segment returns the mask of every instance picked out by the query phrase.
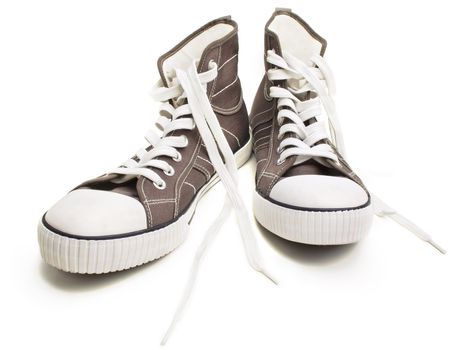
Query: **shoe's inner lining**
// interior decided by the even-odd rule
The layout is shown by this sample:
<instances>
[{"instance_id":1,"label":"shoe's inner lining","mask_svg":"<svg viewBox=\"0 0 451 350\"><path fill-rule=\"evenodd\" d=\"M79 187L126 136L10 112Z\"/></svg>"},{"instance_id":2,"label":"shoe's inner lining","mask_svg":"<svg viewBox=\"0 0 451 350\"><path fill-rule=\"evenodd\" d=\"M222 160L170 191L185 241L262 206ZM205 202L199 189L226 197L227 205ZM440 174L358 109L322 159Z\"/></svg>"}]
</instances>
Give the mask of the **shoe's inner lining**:
<instances>
[{"instance_id":1,"label":"shoe's inner lining","mask_svg":"<svg viewBox=\"0 0 451 350\"><path fill-rule=\"evenodd\" d=\"M284 14L281 14L276 16L270 24L268 29L277 35L281 46L282 54L287 51L299 59L308 64L311 56L320 54L322 46L322 43L315 38L302 24L292 17Z\"/></svg>"},{"instance_id":2,"label":"shoe's inner lining","mask_svg":"<svg viewBox=\"0 0 451 350\"><path fill-rule=\"evenodd\" d=\"M218 23L193 38L189 41L181 48L163 62L163 69L165 76L175 68L186 70L193 61L200 58L203 52L208 45L233 31L234 27L232 25L224 23Z\"/></svg>"}]
</instances>

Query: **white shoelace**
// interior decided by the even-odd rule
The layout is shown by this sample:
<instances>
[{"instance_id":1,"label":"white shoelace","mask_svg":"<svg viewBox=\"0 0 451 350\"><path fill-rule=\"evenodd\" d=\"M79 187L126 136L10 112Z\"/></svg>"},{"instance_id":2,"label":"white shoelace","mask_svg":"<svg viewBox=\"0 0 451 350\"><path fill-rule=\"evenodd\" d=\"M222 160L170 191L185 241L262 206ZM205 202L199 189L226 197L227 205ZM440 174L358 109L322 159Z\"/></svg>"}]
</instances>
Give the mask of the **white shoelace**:
<instances>
[{"instance_id":1,"label":"white shoelace","mask_svg":"<svg viewBox=\"0 0 451 350\"><path fill-rule=\"evenodd\" d=\"M287 52L283 58L272 51L268 51L267 61L278 68L268 70L268 78L273 81L285 80L288 84L286 88L275 86L270 87L270 96L278 100L278 114L277 118L280 128L278 137L282 140L279 150L279 163L283 162L287 158L293 156L297 157L295 164L299 164L313 157L321 162L321 158L328 158L337 162L337 157L332 148L326 144L315 145L318 141L329 138L328 126L320 119L309 125L305 125L305 121L315 117L318 119L321 115L323 106L327 114L332 140L341 154L344 154L344 144L340 125L336 114L334 102L331 96L335 90L334 79L331 71L321 56L315 56L310 60L318 67L311 67ZM312 93L312 99L301 100L298 96ZM294 133L297 137L285 137L285 134ZM286 119L288 123L283 124Z\"/></svg>"},{"instance_id":2,"label":"white shoelace","mask_svg":"<svg viewBox=\"0 0 451 350\"><path fill-rule=\"evenodd\" d=\"M164 135L160 136L151 131L145 136L152 147L149 151L142 149L136 155L139 161L131 159L118 168L114 169L111 173L130 175L141 175L153 182L157 188L165 188L165 182L151 167L163 170L168 176L172 176L174 170L166 161L154 158L163 156L175 159L180 159L180 154L176 149L188 146L185 136L167 136L172 130L190 130L196 127L205 145L210 160L227 193L222 210L208 230L202 242L197 251L184 292L168 329L161 342L162 346L166 343L177 322L180 318L191 294L202 258L208 247L212 242L233 208L239 225L240 231L248 261L252 268L268 277L271 281L275 282L274 278L263 268L257 244L246 208L237 189L238 181L238 172L234 156L225 137L205 91L207 83L215 79L217 75L217 64L210 61L208 72L197 73L196 61L185 71L176 69L171 88L165 88L160 81L157 85L155 96L163 103L160 109L160 117L157 122ZM175 109L168 101L175 100Z\"/></svg>"},{"instance_id":3,"label":"white shoelace","mask_svg":"<svg viewBox=\"0 0 451 350\"><path fill-rule=\"evenodd\" d=\"M430 235L426 233L423 229L419 227L414 223L403 216L396 211L385 203L373 193L371 193L372 198L372 202L375 215L382 217L387 217L391 219L408 230L415 234L417 237L431 245L443 254L446 254L446 250L434 241Z\"/></svg>"},{"instance_id":4,"label":"white shoelace","mask_svg":"<svg viewBox=\"0 0 451 350\"><path fill-rule=\"evenodd\" d=\"M270 50L267 53L267 62L276 67L268 70L268 78L272 81L287 81L286 88L275 86L270 87L270 96L278 100L278 112L277 119L280 126L278 138L282 140L278 150L279 155L278 164L282 163L289 157L296 156L295 164L300 164L312 158L324 165L328 165L322 160L325 158L337 162L338 158L330 145L324 143L316 144L319 140L330 139L341 155L345 158L343 137L332 97L335 91L335 84L331 69L328 66L323 57L316 55L311 58L312 66L309 66L288 52L284 52L283 57ZM412 222L394 210L371 192L373 208L376 216L390 218L413 233L419 238L428 243L442 253L447 253L444 249L432 240L428 234ZM324 107L328 123L324 123L320 118ZM314 117L317 121L305 126L304 122ZM311 99L302 100L297 96L304 96L310 93Z\"/></svg>"}]
</instances>

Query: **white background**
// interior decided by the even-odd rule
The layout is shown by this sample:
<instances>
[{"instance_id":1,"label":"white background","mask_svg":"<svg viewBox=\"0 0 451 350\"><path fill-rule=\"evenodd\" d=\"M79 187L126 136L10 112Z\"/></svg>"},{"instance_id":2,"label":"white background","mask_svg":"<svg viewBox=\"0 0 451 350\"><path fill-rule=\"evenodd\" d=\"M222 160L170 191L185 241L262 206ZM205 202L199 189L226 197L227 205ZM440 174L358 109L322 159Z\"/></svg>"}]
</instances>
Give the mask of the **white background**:
<instances>
[{"instance_id":1,"label":"white background","mask_svg":"<svg viewBox=\"0 0 451 350\"><path fill-rule=\"evenodd\" d=\"M263 70L263 27L275 6L291 7L329 42L326 57L335 72L338 88L337 103L346 139L349 161L371 190L427 230L444 246L451 249L449 222L449 152L451 55L449 9L447 1L324 1L320 0L275 2L267 1L0 1L0 144L1 154L0 349L156 349L178 301L193 255L208 224L220 210L224 190L218 185L200 202L187 242L167 257L133 270L101 276L70 275L46 266L39 257L35 226L45 210L76 185L119 164L144 144L143 136L156 118L157 106L147 95L157 78L156 61L159 56L207 21L231 13L240 27L240 74L249 108ZM376 219L369 237L358 244L344 247L317 248L286 242L256 227L255 231L266 263L281 282L277 288L248 267L234 220L230 219L205 259L191 303L166 348L177 349L450 349L451 273L450 255L444 256L389 220ZM240 172L242 193L250 212L255 162L251 160Z\"/></svg>"}]
</instances>

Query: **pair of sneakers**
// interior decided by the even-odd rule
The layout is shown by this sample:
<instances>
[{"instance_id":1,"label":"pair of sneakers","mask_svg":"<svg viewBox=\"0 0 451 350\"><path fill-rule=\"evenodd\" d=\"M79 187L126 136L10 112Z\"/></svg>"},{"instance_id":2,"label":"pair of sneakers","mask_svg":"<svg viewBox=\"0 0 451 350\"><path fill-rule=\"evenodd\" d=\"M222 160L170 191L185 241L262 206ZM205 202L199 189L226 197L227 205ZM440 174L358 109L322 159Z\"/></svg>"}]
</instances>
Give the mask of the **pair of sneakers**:
<instances>
[{"instance_id":1,"label":"pair of sneakers","mask_svg":"<svg viewBox=\"0 0 451 350\"><path fill-rule=\"evenodd\" d=\"M336 245L357 242L369 232L374 214L391 217L443 252L427 234L372 195L346 162L342 136L333 101L334 81L331 71L324 59L326 41L299 17L287 9L276 9L265 26L265 72L249 115L244 102L238 71L238 47L237 24L229 17L220 18L206 24L159 58L157 67L161 77L153 91L155 98L162 102L157 123L160 133L149 131L146 136L148 145L120 166L101 176L79 185L47 211L39 223L38 235L41 254L45 262L59 269L74 273L107 273L131 268L159 258L177 248L186 238L197 203L208 190L220 180L227 192L222 210L209 229L196 257L191 279L179 309L187 299L201 256L208 244L233 210L236 215L249 262L253 268L271 278L261 263L248 212L237 189L238 177L237 169L247 161L253 152L257 160L253 205L254 215L260 224L278 236L296 242L319 245Z\"/></svg>"}]
</instances>

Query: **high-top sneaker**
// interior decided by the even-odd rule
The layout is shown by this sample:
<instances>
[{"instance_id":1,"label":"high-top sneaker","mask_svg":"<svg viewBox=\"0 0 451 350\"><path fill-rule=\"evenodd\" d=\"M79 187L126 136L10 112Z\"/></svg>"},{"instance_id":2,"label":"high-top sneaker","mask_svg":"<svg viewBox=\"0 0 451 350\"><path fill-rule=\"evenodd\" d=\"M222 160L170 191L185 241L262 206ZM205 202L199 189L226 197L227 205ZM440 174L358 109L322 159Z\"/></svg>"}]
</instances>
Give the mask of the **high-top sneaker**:
<instances>
[{"instance_id":1,"label":"high-top sneaker","mask_svg":"<svg viewBox=\"0 0 451 350\"><path fill-rule=\"evenodd\" d=\"M248 160L252 149L250 139L247 113L237 72L238 58L237 24L227 16L210 22L189 36L158 60L158 68L161 78L154 90L154 96L162 103L157 125L161 132L150 131L145 137L149 144L120 166L101 176L83 183L70 192L46 212L39 224L38 234L42 257L49 264L61 270L76 273L106 273L130 268L158 258L170 252L182 243L186 237L197 202L217 181L222 180L230 199L226 201L226 215L230 210L230 202L241 214L240 226L245 226L246 212L236 189L237 176L236 169ZM247 251L254 268L259 269L252 238L246 237L250 247ZM245 231L242 235L249 235L251 231Z\"/></svg>"},{"instance_id":2,"label":"high-top sneaker","mask_svg":"<svg viewBox=\"0 0 451 350\"><path fill-rule=\"evenodd\" d=\"M374 209L378 215L390 217L442 251L426 233L371 194L345 160L342 134L331 95L334 93L334 80L330 69L323 58L327 42L299 17L287 9L277 9L265 26L265 61L266 73L258 89L250 115L250 121L253 137L253 149L257 159L256 178L256 190L254 196L254 214L259 223L270 231L288 240L309 244L322 245L346 244L358 241L367 234L371 226Z\"/></svg>"}]
</instances>

